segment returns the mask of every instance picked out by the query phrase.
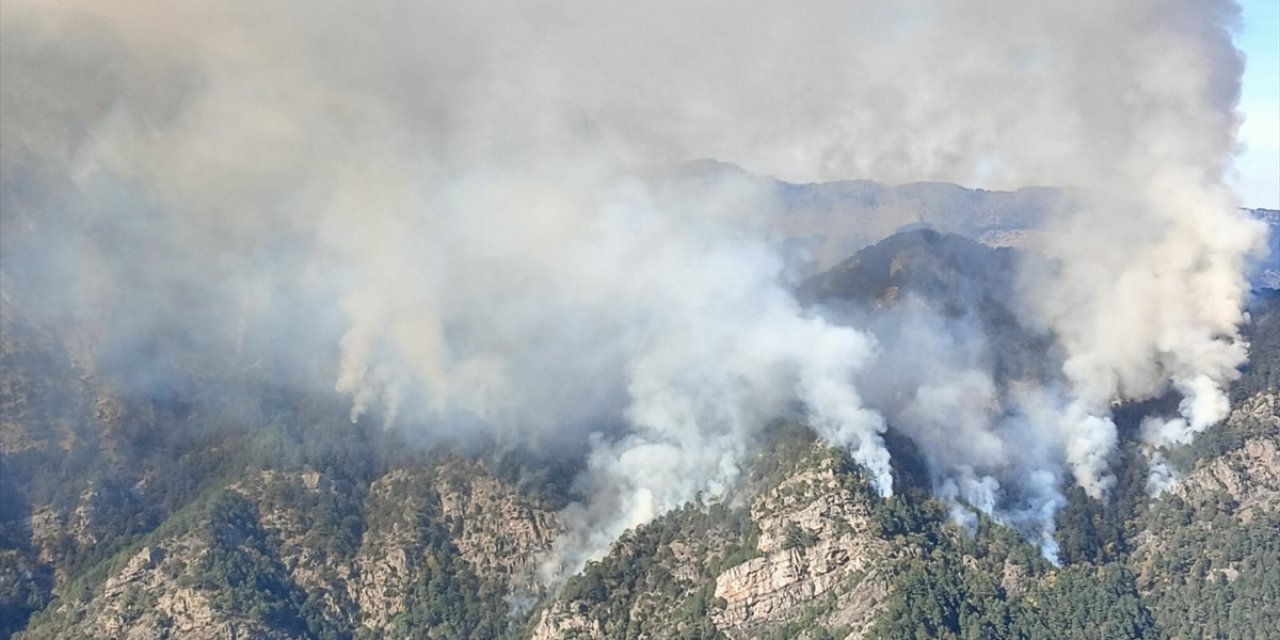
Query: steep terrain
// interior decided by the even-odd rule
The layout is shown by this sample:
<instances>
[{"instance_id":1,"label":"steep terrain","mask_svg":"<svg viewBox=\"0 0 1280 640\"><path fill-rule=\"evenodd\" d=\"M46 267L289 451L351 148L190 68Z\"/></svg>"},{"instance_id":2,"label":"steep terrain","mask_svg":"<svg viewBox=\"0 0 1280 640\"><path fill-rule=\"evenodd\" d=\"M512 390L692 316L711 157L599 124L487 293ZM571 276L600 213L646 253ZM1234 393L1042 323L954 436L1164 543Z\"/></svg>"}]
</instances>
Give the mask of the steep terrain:
<instances>
[{"instance_id":1,"label":"steep terrain","mask_svg":"<svg viewBox=\"0 0 1280 640\"><path fill-rule=\"evenodd\" d=\"M626 534L578 575L548 589L538 569L563 527L560 511L572 497L576 463L506 454L447 455L426 451L373 424L349 424L345 406L256 381L253 394L211 397L196 383L144 398L122 392L73 338L28 321L7 305L3 312L0 445L0 632L26 638L654 638L1139 638L1264 637L1280 625L1272 604L1280 599L1280 398L1276 386L1280 300L1263 292L1252 307L1250 364L1234 389L1232 418L1169 456L1182 478L1156 500L1146 497L1146 458L1130 443L1114 460L1121 482L1105 503L1072 491L1057 520L1062 566L1053 566L1013 531L982 518L969 530L954 524L946 505L929 497L930 482L913 442L891 429L896 495L880 499L845 452L823 448L804 425L781 421L770 431L743 484L720 501L696 501ZM1005 339L996 352L1009 376L1023 375L1037 367L1019 355L1051 347L1012 321L1007 273L1015 254L933 231L915 229L869 248L804 284L801 298L833 308L850 303L862 313L887 313L911 297L943 314L972 318ZM211 364L197 376L230 376Z\"/></svg>"},{"instance_id":2,"label":"steep terrain","mask_svg":"<svg viewBox=\"0 0 1280 640\"><path fill-rule=\"evenodd\" d=\"M924 228L961 236L995 248L1015 248L1034 251L1044 246L1046 224L1074 207L1071 190L1051 187L1030 187L1012 191L977 190L945 182L922 182L893 185L867 180L853 180L813 183L792 183L750 173L735 164L701 159L682 166L681 173L697 179L716 177L750 181L764 192L772 194L779 214L771 222L777 233L801 248L811 261L815 272L826 271L856 252L903 231ZM1249 274L1254 287L1280 290L1280 210L1255 208L1243 210L1250 216L1267 224L1269 255L1251 267Z\"/></svg>"}]
</instances>

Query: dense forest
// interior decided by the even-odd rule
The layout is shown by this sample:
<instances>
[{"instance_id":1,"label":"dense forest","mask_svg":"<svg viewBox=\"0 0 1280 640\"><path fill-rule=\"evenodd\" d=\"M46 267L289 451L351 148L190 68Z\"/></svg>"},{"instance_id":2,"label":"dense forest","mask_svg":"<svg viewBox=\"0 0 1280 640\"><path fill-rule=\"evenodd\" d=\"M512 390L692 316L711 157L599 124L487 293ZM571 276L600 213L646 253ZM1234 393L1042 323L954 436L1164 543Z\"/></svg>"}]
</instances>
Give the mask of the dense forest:
<instances>
[{"instance_id":1,"label":"dense forest","mask_svg":"<svg viewBox=\"0 0 1280 640\"><path fill-rule=\"evenodd\" d=\"M932 638L1263 638L1280 626L1280 496L1275 485L1247 486L1214 480L1271 472L1280 428L1275 402L1280 306L1263 296L1249 328L1254 357L1234 389L1234 417L1168 457L1189 478L1179 489L1148 498L1146 458L1134 443L1123 447L1112 462L1120 482L1104 501L1065 486L1067 502L1056 518L1060 565L1048 562L1014 530L984 517L971 530L956 525L945 504L930 496L928 473L909 440L890 431L897 496L880 499L845 452L819 447L803 424L779 423L731 499L691 503L623 536L606 556L551 590L526 579L554 535L555 514L573 497L574 462L515 454L470 456L427 451L378 426L348 424L342 407L268 386L236 403L187 390L180 398L106 401L49 334L6 316L3 407L10 425L38 418L52 429L26 432L27 445L0 458L0 635L33 639L118 637L133 628L174 639L192 634L175 600L197 597L215 622L255 637L371 640L375 638L874 638L882 640ZM725 597L754 571L784 561L797 567L850 552L855 559L811 585L769 615L741 614Z\"/></svg>"}]
</instances>

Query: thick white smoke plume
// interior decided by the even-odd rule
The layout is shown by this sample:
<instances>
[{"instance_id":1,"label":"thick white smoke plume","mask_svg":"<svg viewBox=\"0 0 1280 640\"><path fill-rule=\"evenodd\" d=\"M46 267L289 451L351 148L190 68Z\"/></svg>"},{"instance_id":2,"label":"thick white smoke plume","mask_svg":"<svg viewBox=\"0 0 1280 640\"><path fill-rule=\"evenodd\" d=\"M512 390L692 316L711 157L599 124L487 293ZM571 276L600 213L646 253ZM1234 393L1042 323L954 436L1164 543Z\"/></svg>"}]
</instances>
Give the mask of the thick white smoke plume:
<instances>
[{"instance_id":1,"label":"thick white smoke plume","mask_svg":"<svg viewBox=\"0 0 1280 640\"><path fill-rule=\"evenodd\" d=\"M353 420L367 414L441 444L480 438L508 447L586 446L585 501L566 512L571 528L547 572L573 571L626 529L704 493L723 494L766 423L800 405L819 436L852 452L885 495L893 490L882 435L888 417L916 440L933 466L940 494L1002 518L1041 538L1047 553L1064 470L1096 496L1113 482L1106 463L1117 443L1110 402L1153 397L1172 385L1187 397L1182 417L1147 430L1152 448L1181 442L1222 417L1223 390L1246 354L1239 337L1244 262L1262 241L1222 184L1233 148L1240 59L1229 38L1237 7L1218 0L951 3L747 2L304 2L10 2L3 4L3 91L5 276L38 283L35 307L83 323L111 317L106 333L137 335L187 319L259 349L336 362L323 385L351 398ZM1017 310L1024 322L1057 337L1063 353L1062 385L998 383L989 362L964 350L987 340L927 315L910 321L919 338L884 342L803 311L790 294L792 266L775 236L776 195L748 178L690 178L671 167L707 156L787 179L947 180L995 188L1064 184L1080 197L1047 228L1049 263L1023 271ZM867 394L880 379L907 386Z\"/></svg>"},{"instance_id":2,"label":"thick white smoke plume","mask_svg":"<svg viewBox=\"0 0 1280 640\"><path fill-rule=\"evenodd\" d=\"M1150 492L1157 495L1167 489L1175 479L1174 471L1168 466L1162 451L1170 446L1188 444L1199 433L1226 418L1230 411L1229 400L1222 390L1222 383L1207 375L1199 375L1189 381L1179 381L1174 384L1183 397L1178 407L1181 417L1168 419L1152 416L1146 418L1141 425L1141 436L1148 453L1151 471L1147 486Z\"/></svg>"}]
</instances>

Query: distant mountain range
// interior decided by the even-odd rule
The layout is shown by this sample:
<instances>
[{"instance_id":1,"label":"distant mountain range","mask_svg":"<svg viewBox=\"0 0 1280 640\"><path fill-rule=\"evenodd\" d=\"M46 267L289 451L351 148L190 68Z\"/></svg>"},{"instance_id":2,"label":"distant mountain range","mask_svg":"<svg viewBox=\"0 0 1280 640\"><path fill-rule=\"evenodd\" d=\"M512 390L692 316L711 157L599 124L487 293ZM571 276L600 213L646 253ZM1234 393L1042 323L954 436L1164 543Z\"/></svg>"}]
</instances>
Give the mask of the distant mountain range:
<instances>
[{"instance_id":1,"label":"distant mountain range","mask_svg":"<svg viewBox=\"0 0 1280 640\"><path fill-rule=\"evenodd\" d=\"M1269 228L1268 243L1269 254L1254 269L1251 274L1251 281L1256 289L1280 290L1280 210L1264 209L1248 209L1251 215L1267 223Z\"/></svg>"},{"instance_id":2,"label":"distant mountain range","mask_svg":"<svg viewBox=\"0 0 1280 640\"><path fill-rule=\"evenodd\" d=\"M991 191L942 182L924 182L890 185L868 180L858 180L797 184L749 173L736 165L710 160L688 162L682 169L690 175L709 177L731 176L756 181L775 193L781 207L776 229L810 255L814 271L825 270L857 251L897 232L919 227L960 235L993 247L1038 248L1043 230L1054 211L1071 206L1070 190L1053 187L1029 187L1011 191ZM1255 288L1280 289L1280 210L1256 208L1245 211L1268 224L1270 253L1254 267L1249 277Z\"/></svg>"}]
</instances>

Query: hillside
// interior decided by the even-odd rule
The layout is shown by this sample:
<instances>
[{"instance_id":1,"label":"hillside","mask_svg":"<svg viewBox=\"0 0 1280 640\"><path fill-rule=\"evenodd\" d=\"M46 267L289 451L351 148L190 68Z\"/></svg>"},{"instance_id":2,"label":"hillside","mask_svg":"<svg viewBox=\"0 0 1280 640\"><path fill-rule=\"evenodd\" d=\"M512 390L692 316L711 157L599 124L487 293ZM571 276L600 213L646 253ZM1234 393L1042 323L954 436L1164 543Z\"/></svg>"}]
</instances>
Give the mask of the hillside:
<instances>
[{"instance_id":1,"label":"hillside","mask_svg":"<svg viewBox=\"0 0 1280 640\"><path fill-rule=\"evenodd\" d=\"M201 2L0 0L0 640L926 640L1272 638L1280 628L1280 216L1274 163L1258 140L1257 62L1257 2L807 2L779 3L323 1Z\"/></svg>"},{"instance_id":2,"label":"hillside","mask_svg":"<svg viewBox=\"0 0 1280 640\"><path fill-rule=\"evenodd\" d=\"M971 532L953 524L947 505L930 497L930 482L913 441L889 427L897 495L880 499L845 453L820 446L802 423L778 422L741 485L723 500L690 504L624 535L603 558L551 591L537 578L539 561L557 539L575 464L508 454L446 455L414 447L389 430L346 422L345 407L274 387L228 402L189 391L152 399L120 395L107 378L78 362L67 338L4 310L1 438L0 629L21 638L808 638L1154 638L1261 637L1280 623L1268 604L1280 598L1280 465L1280 406L1275 377L1277 299L1263 295L1254 302L1251 362L1237 388L1230 420L1170 456L1186 475L1154 503L1144 496L1146 463L1133 443L1115 461L1121 483L1105 503L1072 491L1056 522L1062 565L1054 567L1014 531L983 518ZM889 238L807 282L800 297L829 305L842 300L884 314L908 298L921 298L941 312L1005 327L1007 372L1039 338L1011 324L1002 272L1013 254L931 231L913 231Z\"/></svg>"},{"instance_id":3,"label":"hillside","mask_svg":"<svg viewBox=\"0 0 1280 640\"><path fill-rule=\"evenodd\" d=\"M1046 238L1047 223L1075 207L1071 190L1052 187L1029 187L1011 191L977 189L946 182L923 182L889 184L868 180L792 183L749 172L732 164L707 159L684 164L679 175L704 180L727 179L754 184L760 191L769 194L777 214L770 220L774 230L800 248L816 271L829 270L851 255L905 230L924 229L961 236L994 248L1040 249ZM1245 214L1266 224L1268 253L1249 268L1250 281L1255 288L1280 290L1280 211L1262 208L1244 208Z\"/></svg>"}]
</instances>

